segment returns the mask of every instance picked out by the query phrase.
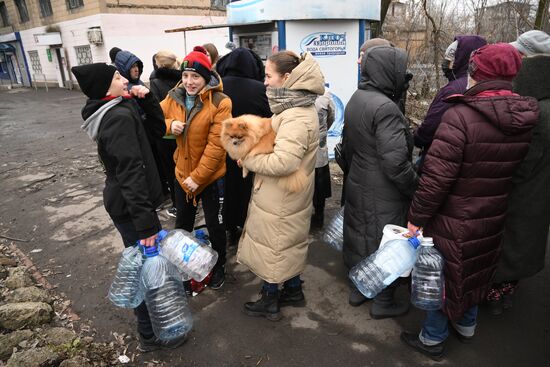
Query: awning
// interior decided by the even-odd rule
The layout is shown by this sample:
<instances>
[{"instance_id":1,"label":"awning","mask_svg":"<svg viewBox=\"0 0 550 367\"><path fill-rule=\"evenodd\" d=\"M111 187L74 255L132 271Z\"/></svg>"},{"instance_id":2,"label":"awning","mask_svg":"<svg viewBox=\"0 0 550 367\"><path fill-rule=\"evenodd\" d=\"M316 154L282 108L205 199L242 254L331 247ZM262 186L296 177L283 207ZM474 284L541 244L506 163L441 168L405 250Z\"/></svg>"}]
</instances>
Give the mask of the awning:
<instances>
[{"instance_id":1,"label":"awning","mask_svg":"<svg viewBox=\"0 0 550 367\"><path fill-rule=\"evenodd\" d=\"M250 26L262 24L266 24L273 23L273 21L263 21L259 22L249 23L241 24L243 23L236 24L232 24L226 23L222 24L200 25L184 27L180 28L172 29L165 30L165 33L169 33L182 32L200 30L212 29L221 28L231 27L244 26Z\"/></svg>"},{"instance_id":2,"label":"awning","mask_svg":"<svg viewBox=\"0 0 550 367\"><path fill-rule=\"evenodd\" d=\"M15 47L8 43L0 43L0 51L3 52L11 52L15 53Z\"/></svg>"}]
</instances>

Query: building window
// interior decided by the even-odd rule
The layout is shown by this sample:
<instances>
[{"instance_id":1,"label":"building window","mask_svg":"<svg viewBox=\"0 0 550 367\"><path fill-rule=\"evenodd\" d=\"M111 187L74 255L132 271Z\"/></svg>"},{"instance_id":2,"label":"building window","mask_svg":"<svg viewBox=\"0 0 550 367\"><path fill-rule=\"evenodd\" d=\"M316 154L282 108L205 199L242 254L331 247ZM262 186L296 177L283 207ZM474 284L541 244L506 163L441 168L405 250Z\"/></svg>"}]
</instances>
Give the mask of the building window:
<instances>
[{"instance_id":1,"label":"building window","mask_svg":"<svg viewBox=\"0 0 550 367\"><path fill-rule=\"evenodd\" d=\"M82 0L67 0L67 5L68 9L75 9L84 6L84 1Z\"/></svg>"},{"instance_id":2,"label":"building window","mask_svg":"<svg viewBox=\"0 0 550 367\"><path fill-rule=\"evenodd\" d=\"M211 0L211 8L213 9L222 10L226 11L226 7L229 2L228 0Z\"/></svg>"},{"instance_id":3,"label":"building window","mask_svg":"<svg viewBox=\"0 0 550 367\"><path fill-rule=\"evenodd\" d=\"M17 7L21 23L25 23L25 22L29 21L29 15L25 0L14 0L15 2L16 7Z\"/></svg>"},{"instance_id":4,"label":"building window","mask_svg":"<svg viewBox=\"0 0 550 367\"><path fill-rule=\"evenodd\" d=\"M39 56L38 51L30 51L28 52L30 61L34 74L42 74L42 69Z\"/></svg>"},{"instance_id":5,"label":"building window","mask_svg":"<svg viewBox=\"0 0 550 367\"><path fill-rule=\"evenodd\" d=\"M43 17L47 17L52 15L53 13L50 0L39 0L41 15Z\"/></svg>"},{"instance_id":6,"label":"building window","mask_svg":"<svg viewBox=\"0 0 550 367\"><path fill-rule=\"evenodd\" d=\"M6 27L10 25L9 20L7 8L5 4L6 3L2 1L1 3L0 1L0 15L2 23L1 24L2 27Z\"/></svg>"},{"instance_id":7,"label":"building window","mask_svg":"<svg viewBox=\"0 0 550 367\"><path fill-rule=\"evenodd\" d=\"M75 50L77 58L78 65L90 64L93 63L92 55L90 46L88 45L84 45L86 46L79 46L75 47Z\"/></svg>"}]
</instances>

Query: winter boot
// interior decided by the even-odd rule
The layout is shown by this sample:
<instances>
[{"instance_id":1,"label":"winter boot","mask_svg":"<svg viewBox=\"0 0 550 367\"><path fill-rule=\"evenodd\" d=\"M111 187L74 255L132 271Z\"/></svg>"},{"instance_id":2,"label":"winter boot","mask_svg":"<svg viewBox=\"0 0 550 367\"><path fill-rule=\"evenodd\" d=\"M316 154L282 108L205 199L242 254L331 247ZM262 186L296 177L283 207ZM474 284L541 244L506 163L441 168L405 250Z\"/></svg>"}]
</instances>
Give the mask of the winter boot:
<instances>
[{"instance_id":1,"label":"winter boot","mask_svg":"<svg viewBox=\"0 0 550 367\"><path fill-rule=\"evenodd\" d=\"M381 319L395 317L400 316L406 314L409 308L409 304L404 302L394 300L395 287L390 286L382 291L376 296L374 298L372 305L370 309L370 316L374 319Z\"/></svg>"},{"instance_id":2,"label":"winter boot","mask_svg":"<svg viewBox=\"0 0 550 367\"><path fill-rule=\"evenodd\" d=\"M300 307L304 307L306 303L305 297L301 285L296 287L284 286L282 290L279 295L279 307L289 306Z\"/></svg>"},{"instance_id":3,"label":"winter boot","mask_svg":"<svg viewBox=\"0 0 550 367\"><path fill-rule=\"evenodd\" d=\"M354 307L358 307L370 299L366 297L352 284L350 287L350 291L348 301L349 304Z\"/></svg>"},{"instance_id":4,"label":"winter boot","mask_svg":"<svg viewBox=\"0 0 550 367\"><path fill-rule=\"evenodd\" d=\"M271 293L266 290L262 288L261 293L261 298L255 302L248 302L244 304L244 313L250 316L261 317L265 317L271 321L278 321L283 317L280 313L280 309L278 301L279 292L278 291Z\"/></svg>"}]
</instances>

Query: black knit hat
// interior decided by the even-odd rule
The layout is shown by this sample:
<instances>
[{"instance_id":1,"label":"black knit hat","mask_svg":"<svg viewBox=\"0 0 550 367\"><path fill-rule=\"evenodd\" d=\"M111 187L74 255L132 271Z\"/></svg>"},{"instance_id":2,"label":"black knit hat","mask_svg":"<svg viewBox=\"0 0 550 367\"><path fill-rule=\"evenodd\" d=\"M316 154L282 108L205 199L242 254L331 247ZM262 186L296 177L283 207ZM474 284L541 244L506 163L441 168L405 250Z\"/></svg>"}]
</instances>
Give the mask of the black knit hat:
<instances>
[{"instance_id":1,"label":"black knit hat","mask_svg":"<svg viewBox=\"0 0 550 367\"><path fill-rule=\"evenodd\" d=\"M73 74L74 74L83 93L91 99L101 99L105 97L110 87L114 74L117 70L114 66L103 63L94 63L70 68Z\"/></svg>"},{"instance_id":2,"label":"black knit hat","mask_svg":"<svg viewBox=\"0 0 550 367\"><path fill-rule=\"evenodd\" d=\"M116 62L115 61L116 55L121 49L117 47L113 47L109 52L109 56L111 60L112 63Z\"/></svg>"}]
</instances>

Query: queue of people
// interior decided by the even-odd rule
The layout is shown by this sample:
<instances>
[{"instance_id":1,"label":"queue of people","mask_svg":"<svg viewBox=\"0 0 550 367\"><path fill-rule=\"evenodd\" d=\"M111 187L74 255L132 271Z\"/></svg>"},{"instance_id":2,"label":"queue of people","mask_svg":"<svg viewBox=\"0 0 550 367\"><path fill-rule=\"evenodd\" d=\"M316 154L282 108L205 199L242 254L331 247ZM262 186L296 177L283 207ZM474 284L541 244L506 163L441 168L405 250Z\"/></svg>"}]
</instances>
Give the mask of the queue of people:
<instances>
[{"instance_id":1,"label":"queue of people","mask_svg":"<svg viewBox=\"0 0 550 367\"><path fill-rule=\"evenodd\" d=\"M331 195L326 132L334 118L334 109L320 66L310 54L299 55L287 50L272 55L264 62L251 50L237 47L220 59L214 45L197 46L181 60L169 51L159 51L153 58L155 69L150 78L150 91L141 80L143 62L129 52L114 47L109 54L115 66L97 63L72 68L82 90L89 98L83 111L84 129L96 144L107 175L103 204L127 247L139 240L145 246L153 245L160 227L157 210L169 197L168 215L175 216L175 228L193 231L198 203L202 203L210 242L219 255L209 286L218 290L225 282L226 246L238 246L236 261L246 266L263 281L259 300L243 304L245 314L279 321L281 307L306 305L301 275L306 267L310 226L321 229L324 222L324 201ZM346 163L342 201L344 208L344 264L350 268L377 250L386 223L409 227L410 234L431 236L445 260L446 302L441 310L428 312L419 332L402 332L401 339L407 345L433 359L442 358L450 328L465 342L474 336L479 303L488 302L494 315L511 306L517 281L535 274L543 268L550 218L550 86L550 36L540 31L529 31L512 44L488 44L480 35L457 36L446 50L441 69L450 82L437 93L422 124L412 132L405 117L405 98L410 78L407 53L383 39L368 40L361 48L359 57L360 81L345 110L342 155ZM254 155L235 162L225 152L220 137L223 121L246 114L269 117L275 137L272 153ZM370 302L370 315L374 320L406 314L410 304L395 299L396 281ZM178 347L183 341L168 343L155 340L144 303L136 309L141 350ZM278 185L278 180L300 170L306 174L305 188L294 192ZM369 300L350 283L349 304L356 308ZM421 149L419 161L412 162L414 145ZM254 173L243 179L242 168Z\"/></svg>"}]
</instances>

